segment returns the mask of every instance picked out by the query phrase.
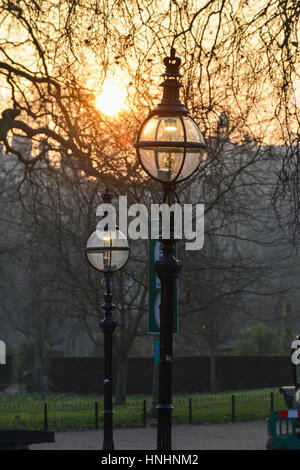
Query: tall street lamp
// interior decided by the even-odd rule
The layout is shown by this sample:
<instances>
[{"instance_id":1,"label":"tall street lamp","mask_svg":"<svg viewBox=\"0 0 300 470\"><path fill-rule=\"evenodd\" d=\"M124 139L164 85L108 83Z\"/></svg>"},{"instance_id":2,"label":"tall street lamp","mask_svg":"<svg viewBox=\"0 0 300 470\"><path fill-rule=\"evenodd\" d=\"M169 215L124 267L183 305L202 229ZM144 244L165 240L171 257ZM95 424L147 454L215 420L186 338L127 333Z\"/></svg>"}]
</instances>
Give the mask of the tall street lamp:
<instances>
[{"instance_id":1,"label":"tall street lamp","mask_svg":"<svg viewBox=\"0 0 300 470\"><path fill-rule=\"evenodd\" d=\"M165 79L161 84L163 91L162 102L153 110L140 127L135 145L138 159L145 172L152 178L162 183L163 189L162 203L171 204L178 199L175 190L175 185L189 178L197 169L204 156L206 148L203 136L194 120L190 117L187 108L180 102L179 90L183 85L178 81L182 75L178 72L182 60L175 55L175 49L171 48L170 56L164 59L165 71L161 76ZM154 263L154 268L161 282L160 335L159 393L157 411L158 422L157 429L157 450L171 450L172 391L172 351L173 317L176 279L182 267L178 260L174 256L175 241L174 236L174 213L171 213L170 222L170 239L161 238L162 248L162 257Z\"/></svg>"},{"instance_id":2,"label":"tall street lamp","mask_svg":"<svg viewBox=\"0 0 300 470\"><path fill-rule=\"evenodd\" d=\"M89 237L85 251L87 259L91 266L97 270L104 273L105 279L105 288L104 303L101 307L105 313L104 319L100 322L100 326L104 334L104 398L103 427L104 431L103 450L114 450L113 432L112 387L112 336L114 331L117 326L117 322L112 317L112 312L115 307L112 302L111 281L112 273L117 271L124 267L128 260L130 251L127 239L117 226L114 232L110 231L107 225L103 231L97 230ZM104 203L111 203L112 195L106 190L103 196Z\"/></svg>"}]
</instances>

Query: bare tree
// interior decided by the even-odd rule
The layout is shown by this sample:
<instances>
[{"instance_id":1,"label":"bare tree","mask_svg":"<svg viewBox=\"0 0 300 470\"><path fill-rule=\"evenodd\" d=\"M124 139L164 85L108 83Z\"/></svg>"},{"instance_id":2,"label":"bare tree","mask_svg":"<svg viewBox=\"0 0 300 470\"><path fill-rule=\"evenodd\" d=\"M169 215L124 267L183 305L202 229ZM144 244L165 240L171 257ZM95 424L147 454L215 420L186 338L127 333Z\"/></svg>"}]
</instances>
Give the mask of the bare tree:
<instances>
[{"instance_id":1,"label":"bare tree","mask_svg":"<svg viewBox=\"0 0 300 470\"><path fill-rule=\"evenodd\" d=\"M296 0L265 0L254 4L245 0L235 2L222 0L194 1L170 1L163 4L157 0L139 0L118 2L90 0L84 3L65 0L28 2L14 0L0 4L1 33L0 42L0 82L3 88L2 118L0 122L0 138L5 150L18 159L24 169L17 190L23 198L30 182L33 198L30 210L38 224L51 221L53 229L47 242L55 246L65 281L65 307L67 312L82 319L91 337L99 314L100 296L97 278L83 266L81 254L90 231L94 229L94 213L101 188L107 186L115 194L127 194L129 202L149 202L158 200L158 188L139 170L132 145L141 122L158 98L157 78L161 70L161 58L168 54L170 46L175 46L183 61L184 101L199 125L209 145L208 158L195 176L194 183L199 189L196 201L205 202L207 219L211 222L206 236L215 242L220 239L225 250L226 240L234 240L239 249L239 256L228 253L226 263L234 263L226 292L211 289L213 297L209 300L201 299L207 305L234 292L235 279L246 281L237 290L246 292L249 283L259 280L262 270L258 260L248 266L252 251L242 253L241 244L264 246L278 243L278 232L266 223L267 208L255 212L256 204L250 208L247 199L254 187L253 197L261 201L266 195L265 179L258 176L257 169L266 162L277 161L276 156L260 151L268 145L281 145L283 172L295 190L288 204L294 207L297 199L297 185L291 176L297 165L297 134L299 130L299 111L295 89L299 72L297 64L299 5ZM133 268L126 272L128 283L120 279L120 305L127 316L119 313L120 334L117 340L117 350L122 358L129 353L134 336L139 334L145 309L145 251L142 243L136 250ZM96 89L111 74L127 74L127 107L116 118L106 118L95 106ZM21 135L32 142L32 151L29 155L16 145L15 135ZM239 150L247 137L257 145L246 154ZM238 147L232 164L232 151L225 150L228 139ZM217 259L208 252L203 258L202 267ZM214 285L216 276L206 280L204 276L196 281ZM186 195L187 188L182 187L179 192ZM195 305L189 304L189 312L193 311ZM251 238L247 231L252 223ZM216 152L216 135L219 139Z\"/></svg>"}]
</instances>

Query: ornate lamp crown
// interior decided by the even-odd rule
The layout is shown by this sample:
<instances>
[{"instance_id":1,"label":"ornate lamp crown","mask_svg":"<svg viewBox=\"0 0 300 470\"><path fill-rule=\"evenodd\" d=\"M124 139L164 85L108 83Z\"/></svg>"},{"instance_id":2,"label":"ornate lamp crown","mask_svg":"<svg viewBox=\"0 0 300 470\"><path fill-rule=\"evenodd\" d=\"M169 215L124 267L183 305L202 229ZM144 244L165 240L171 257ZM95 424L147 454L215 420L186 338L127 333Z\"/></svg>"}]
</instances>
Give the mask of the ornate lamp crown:
<instances>
[{"instance_id":1,"label":"ornate lamp crown","mask_svg":"<svg viewBox=\"0 0 300 470\"><path fill-rule=\"evenodd\" d=\"M172 114L181 115L187 115L188 111L182 103L181 103L179 95L179 89L184 86L177 80L183 76L179 72L179 68L181 64L181 59L175 55L176 50L172 47L170 51L170 56L165 57L163 61L165 66L165 72L161 76L166 79L159 85L163 87L163 94L162 101L151 113L151 115L157 114L162 115L168 115Z\"/></svg>"},{"instance_id":2,"label":"ornate lamp crown","mask_svg":"<svg viewBox=\"0 0 300 470\"><path fill-rule=\"evenodd\" d=\"M104 203L111 203L113 196L113 195L106 186L105 192L102 195L102 199Z\"/></svg>"},{"instance_id":3,"label":"ornate lamp crown","mask_svg":"<svg viewBox=\"0 0 300 470\"><path fill-rule=\"evenodd\" d=\"M166 72L161 76L183 77L182 76L179 72L179 68L181 64L181 60L180 58L175 56L175 54L176 50L172 47L170 51L170 55L169 57L165 57L163 61L166 68Z\"/></svg>"}]
</instances>

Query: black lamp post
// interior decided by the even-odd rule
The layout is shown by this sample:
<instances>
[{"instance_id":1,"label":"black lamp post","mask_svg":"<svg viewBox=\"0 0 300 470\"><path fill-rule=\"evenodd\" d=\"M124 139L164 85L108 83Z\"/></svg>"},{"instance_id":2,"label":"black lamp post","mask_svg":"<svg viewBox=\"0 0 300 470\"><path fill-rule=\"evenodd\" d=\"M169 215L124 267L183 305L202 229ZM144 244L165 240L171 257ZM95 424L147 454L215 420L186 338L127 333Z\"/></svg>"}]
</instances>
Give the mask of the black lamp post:
<instances>
[{"instance_id":1,"label":"black lamp post","mask_svg":"<svg viewBox=\"0 0 300 470\"><path fill-rule=\"evenodd\" d=\"M150 114L143 123L138 133L137 139L135 144L138 160L148 175L163 184L163 193L162 202L171 204L178 199L175 190L175 185L190 177L198 168L199 164L203 160L206 147L203 137L196 123L189 115L188 111L181 102L179 96L179 90L182 85L179 80L182 75L178 72L182 60L175 56L175 49L171 48L170 56L163 59L166 69L163 75L164 81L160 84L163 88L163 95L162 102ZM174 249L176 241L174 237L174 216L171 212L170 223L170 239L161 238L162 246L162 257L154 263L154 267L161 282L160 333L159 395L157 409L158 413L157 450L171 450L172 390L172 353L174 298L176 280L182 267L174 255Z\"/></svg>"},{"instance_id":2,"label":"black lamp post","mask_svg":"<svg viewBox=\"0 0 300 470\"><path fill-rule=\"evenodd\" d=\"M112 317L112 312L115 307L112 302L111 281L112 273L124 267L128 260L130 251L127 239L121 231L116 226L115 232L110 232L106 226L104 231L97 230L93 232L89 239L85 250L87 259L91 266L104 273L106 285L106 289L104 297L104 303L101 307L105 313L105 318L99 323L104 334L104 413L103 417L104 427L104 431L103 450L114 450L113 431L112 388L112 336L114 331L117 326L117 322ZM112 199L112 195L106 190L103 196L104 203L110 203Z\"/></svg>"}]
</instances>

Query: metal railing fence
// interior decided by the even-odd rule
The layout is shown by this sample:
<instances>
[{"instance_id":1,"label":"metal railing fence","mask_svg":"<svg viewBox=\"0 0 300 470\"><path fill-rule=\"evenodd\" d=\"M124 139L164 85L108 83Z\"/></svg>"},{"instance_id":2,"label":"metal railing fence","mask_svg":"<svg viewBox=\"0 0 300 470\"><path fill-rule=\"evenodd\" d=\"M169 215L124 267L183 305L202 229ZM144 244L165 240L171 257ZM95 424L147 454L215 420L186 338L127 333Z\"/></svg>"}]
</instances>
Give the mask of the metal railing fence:
<instances>
[{"instance_id":1,"label":"metal railing fence","mask_svg":"<svg viewBox=\"0 0 300 470\"><path fill-rule=\"evenodd\" d=\"M215 422L232 422L246 420L264 419L268 417L274 409L286 408L283 398L279 392L254 393L250 392L237 393L197 395L185 396L173 396L173 424L193 424ZM87 401L72 403L45 402L30 404L11 405L7 404L1 405L0 399L0 429L41 429L53 431L58 431L92 429L100 429L103 423L102 401ZM155 425L156 421L155 404L152 403L151 398L143 399L128 400L125 405L114 404L114 427L143 427Z\"/></svg>"}]
</instances>

